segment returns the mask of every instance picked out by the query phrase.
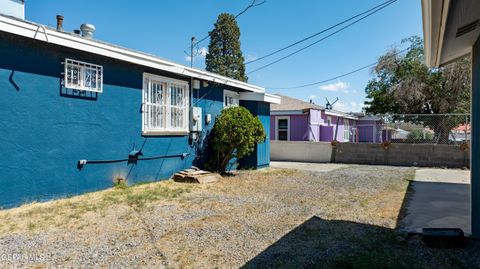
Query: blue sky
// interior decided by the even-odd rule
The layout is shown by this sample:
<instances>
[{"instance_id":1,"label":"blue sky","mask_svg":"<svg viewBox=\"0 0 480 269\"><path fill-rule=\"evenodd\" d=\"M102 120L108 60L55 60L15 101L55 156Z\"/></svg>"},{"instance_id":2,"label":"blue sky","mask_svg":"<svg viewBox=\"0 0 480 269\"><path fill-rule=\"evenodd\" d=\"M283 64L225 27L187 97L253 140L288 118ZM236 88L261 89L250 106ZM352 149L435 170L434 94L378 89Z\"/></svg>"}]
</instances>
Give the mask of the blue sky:
<instances>
[{"instance_id":1,"label":"blue sky","mask_svg":"<svg viewBox=\"0 0 480 269\"><path fill-rule=\"evenodd\" d=\"M340 100L336 108L345 111L360 110L365 98L364 88L371 76L370 70L365 70L330 83L299 89L279 90L269 89L269 87L288 87L328 79L374 62L376 58L392 47L400 45L401 39L414 35L422 36L422 26L420 0L400 0L388 7L340 33L296 55L270 67L249 75L249 82L267 88L268 92L285 94L305 100L313 97L316 103L324 105L326 96L331 100L338 96ZM250 0L223 1L217 0L136 1L121 0L101 1L85 0L79 1L49 0L34 1L27 0L25 10L27 20L55 26L55 14L65 15L64 28L70 31L77 29L81 23L92 23L97 27L95 38L101 40L159 56L189 66L184 50L189 46L191 36L204 37L210 31L219 13L226 12L236 14L252 1ZM242 51L247 59L254 59L310 35L351 16L364 11L386 0L311 0L293 1L281 0L268 0L265 4L250 10L238 19L241 32ZM281 54L247 66L247 71L252 70L285 54ZM200 56L195 59L195 67L204 69L204 58ZM199 47L207 47L209 42L202 42Z\"/></svg>"}]
</instances>

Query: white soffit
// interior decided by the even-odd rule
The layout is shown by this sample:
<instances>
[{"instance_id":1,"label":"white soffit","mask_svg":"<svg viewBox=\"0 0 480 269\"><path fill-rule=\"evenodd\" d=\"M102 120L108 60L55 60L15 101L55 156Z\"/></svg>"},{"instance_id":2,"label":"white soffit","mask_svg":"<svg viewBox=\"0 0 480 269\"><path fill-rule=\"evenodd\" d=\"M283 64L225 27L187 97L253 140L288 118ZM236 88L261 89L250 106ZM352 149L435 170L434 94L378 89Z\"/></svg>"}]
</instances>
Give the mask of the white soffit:
<instances>
[{"instance_id":1,"label":"white soffit","mask_svg":"<svg viewBox=\"0 0 480 269\"><path fill-rule=\"evenodd\" d=\"M425 61L428 66L435 67L445 65L457 59L469 54L480 33L480 1L476 0L422 0L422 8L423 26L425 50Z\"/></svg>"}]
</instances>

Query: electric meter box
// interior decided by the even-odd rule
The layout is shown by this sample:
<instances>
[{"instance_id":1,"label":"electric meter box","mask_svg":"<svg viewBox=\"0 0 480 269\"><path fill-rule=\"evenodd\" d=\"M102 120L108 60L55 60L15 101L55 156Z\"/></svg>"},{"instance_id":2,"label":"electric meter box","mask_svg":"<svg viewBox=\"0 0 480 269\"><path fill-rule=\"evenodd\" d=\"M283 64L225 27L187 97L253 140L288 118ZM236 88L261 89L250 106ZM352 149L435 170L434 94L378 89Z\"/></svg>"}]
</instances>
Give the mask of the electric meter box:
<instances>
[{"instance_id":1,"label":"electric meter box","mask_svg":"<svg viewBox=\"0 0 480 269\"><path fill-rule=\"evenodd\" d=\"M192 107L190 111L190 131L193 132L202 131L202 108L200 107Z\"/></svg>"}]
</instances>

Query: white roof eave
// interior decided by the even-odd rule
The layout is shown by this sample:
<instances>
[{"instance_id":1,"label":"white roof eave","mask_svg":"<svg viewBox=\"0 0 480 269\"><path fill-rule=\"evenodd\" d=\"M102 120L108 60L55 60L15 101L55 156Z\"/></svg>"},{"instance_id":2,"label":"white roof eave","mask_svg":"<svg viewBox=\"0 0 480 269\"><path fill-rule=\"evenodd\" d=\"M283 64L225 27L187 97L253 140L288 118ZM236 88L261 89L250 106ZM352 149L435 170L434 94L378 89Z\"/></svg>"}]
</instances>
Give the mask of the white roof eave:
<instances>
[{"instance_id":1,"label":"white roof eave","mask_svg":"<svg viewBox=\"0 0 480 269\"><path fill-rule=\"evenodd\" d=\"M425 63L431 67L437 67L442 65L441 55L443 47L443 43L448 13L448 8L450 4L450 0L421 0L422 9L423 31L424 36L425 58Z\"/></svg>"},{"instance_id":2,"label":"white roof eave","mask_svg":"<svg viewBox=\"0 0 480 269\"><path fill-rule=\"evenodd\" d=\"M94 40L90 40L73 34L60 32L42 25L2 15L0 15L0 31L9 33L41 41L83 51L148 67L177 74L222 84L252 92L259 93L264 93L265 89L261 87L250 84L209 72L188 67L162 59L158 57L109 44Z\"/></svg>"},{"instance_id":3,"label":"white roof eave","mask_svg":"<svg viewBox=\"0 0 480 269\"><path fill-rule=\"evenodd\" d=\"M258 93L244 92L240 92L239 96L240 100L253 101L258 101L265 102L273 104L281 104L281 97L276 95L265 93Z\"/></svg>"},{"instance_id":4,"label":"white roof eave","mask_svg":"<svg viewBox=\"0 0 480 269\"><path fill-rule=\"evenodd\" d=\"M349 119L356 120L358 119L358 117L351 115L345 114L347 113L338 112L330 110L325 109L325 115L334 116L336 116Z\"/></svg>"}]
</instances>

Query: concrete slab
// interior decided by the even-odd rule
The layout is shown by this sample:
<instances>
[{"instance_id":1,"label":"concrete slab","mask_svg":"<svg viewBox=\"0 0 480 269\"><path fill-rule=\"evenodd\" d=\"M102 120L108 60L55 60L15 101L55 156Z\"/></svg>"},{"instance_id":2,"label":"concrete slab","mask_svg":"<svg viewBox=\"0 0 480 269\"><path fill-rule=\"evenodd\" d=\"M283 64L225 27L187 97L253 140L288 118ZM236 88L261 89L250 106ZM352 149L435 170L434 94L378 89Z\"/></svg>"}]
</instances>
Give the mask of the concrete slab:
<instances>
[{"instance_id":1,"label":"concrete slab","mask_svg":"<svg viewBox=\"0 0 480 269\"><path fill-rule=\"evenodd\" d=\"M453 183L466 184L470 184L470 170L450 169L426 168L420 168L416 170L415 181L428 182L434 182Z\"/></svg>"},{"instance_id":2,"label":"concrete slab","mask_svg":"<svg viewBox=\"0 0 480 269\"><path fill-rule=\"evenodd\" d=\"M415 180L410 183L410 191L406 198L409 199L403 203L406 205L404 218L400 222L400 229L409 232L421 232L422 228L460 228L466 233L471 233L470 218L470 187L469 182L470 174L468 170L422 168L417 170Z\"/></svg>"},{"instance_id":3,"label":"concrete slab","mask_svg":"<svg viewBox=\"0 0 480 269\"><path fill-rule=\"evenodd\" d=\"M270 163L270 167L275 168L294 169L307 171L318 172L329 172L343 167L347 167L349 165L344 164L326 163L315 163L293 162L287 162L271 161Z\"/></svg>"}]
</instances>

